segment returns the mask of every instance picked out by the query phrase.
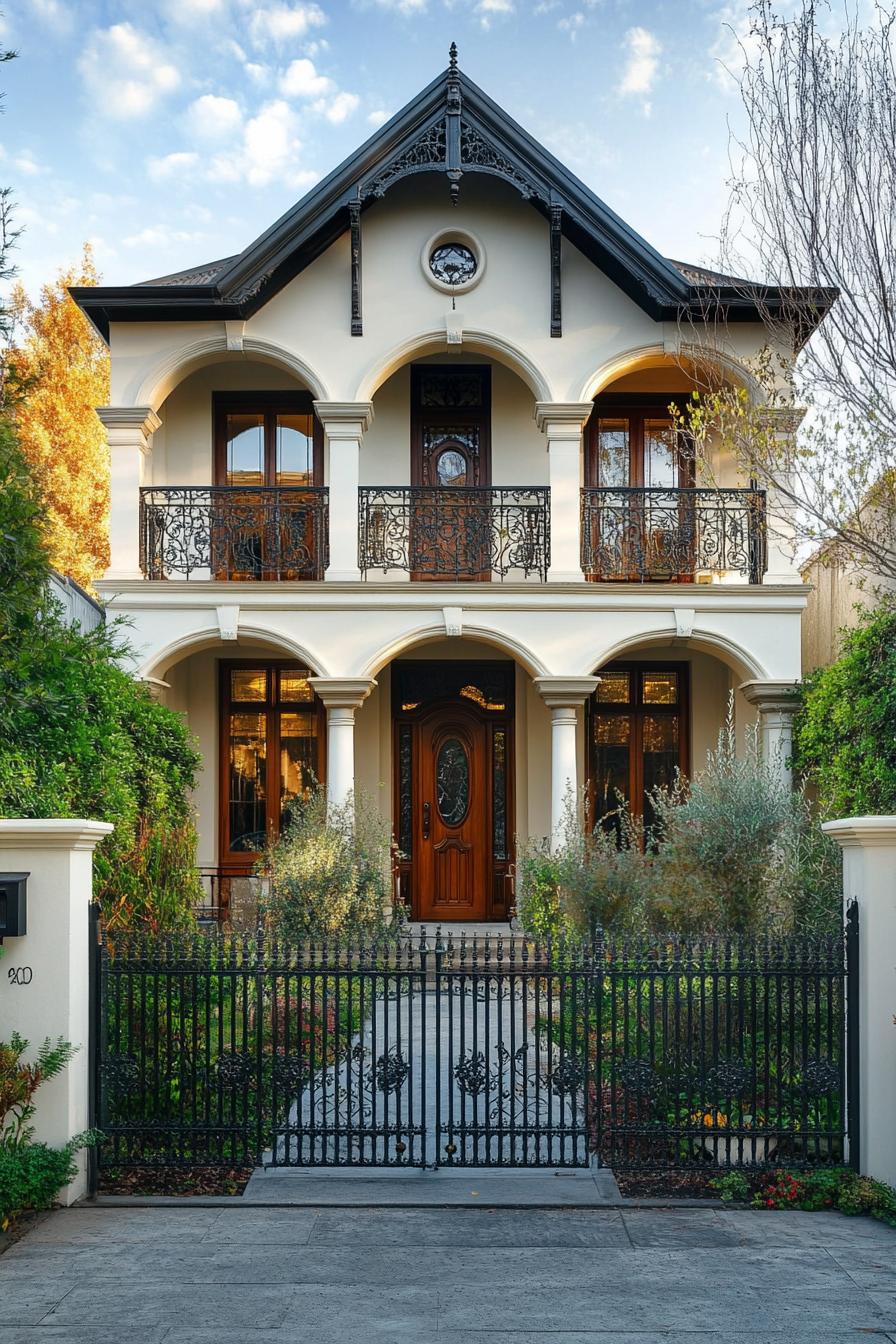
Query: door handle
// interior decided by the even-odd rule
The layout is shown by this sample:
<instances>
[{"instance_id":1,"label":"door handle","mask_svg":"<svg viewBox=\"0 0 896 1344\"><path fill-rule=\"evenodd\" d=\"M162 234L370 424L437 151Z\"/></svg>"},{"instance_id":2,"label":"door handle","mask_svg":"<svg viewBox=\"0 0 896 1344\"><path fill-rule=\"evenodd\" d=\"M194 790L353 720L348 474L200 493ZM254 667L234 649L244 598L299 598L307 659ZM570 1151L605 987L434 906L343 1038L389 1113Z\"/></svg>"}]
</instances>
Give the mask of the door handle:
<instances>
[{"instance_id":1,"label":"door handle","mask_svg":"<svg viewBox=\"0 0 896 1344\"><path fill-rule=\"evenodd\" d=\"M423 834L423 839L427 841L430 837L431 817L431 804L427 802L423 804L423 820L422 824Z\"/></svg>"}]
</instances>

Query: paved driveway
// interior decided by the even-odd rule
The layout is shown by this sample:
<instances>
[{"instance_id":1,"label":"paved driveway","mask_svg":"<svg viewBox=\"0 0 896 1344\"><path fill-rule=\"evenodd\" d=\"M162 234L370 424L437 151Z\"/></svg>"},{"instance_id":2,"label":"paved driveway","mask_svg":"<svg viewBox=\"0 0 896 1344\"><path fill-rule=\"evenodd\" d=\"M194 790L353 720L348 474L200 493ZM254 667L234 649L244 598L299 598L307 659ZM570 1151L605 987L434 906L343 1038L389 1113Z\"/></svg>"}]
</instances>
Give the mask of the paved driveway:
<instances>
[{"instance_id":1,"label":"paved driveway","mask_svg":"<svg viewBox=\"0 0 896 1344\"><path fill-rule=\"evenodd\" d=\"M158 1344L338 1344L393 1341L403 1344L652 1344L860 1344L869 1340L896 1341L896 1233L871 1221L830 1214L761 1213L697 1210L324 1209L322 1208L96 1208L55 1213L0 1259L0 1344Z\"/></svg>"}]
</instances>

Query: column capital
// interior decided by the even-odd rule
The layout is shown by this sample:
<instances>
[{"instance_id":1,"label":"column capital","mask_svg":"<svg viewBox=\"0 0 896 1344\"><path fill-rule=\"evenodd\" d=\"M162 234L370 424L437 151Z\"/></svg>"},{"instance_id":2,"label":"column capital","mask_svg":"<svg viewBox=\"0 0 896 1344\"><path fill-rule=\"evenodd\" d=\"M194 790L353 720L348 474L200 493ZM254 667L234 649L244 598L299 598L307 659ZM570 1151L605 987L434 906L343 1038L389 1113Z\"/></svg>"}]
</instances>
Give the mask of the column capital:
<instances>
[{"instance_id":1,"label":"column capital","mask_svg":"<svg viewBox=\"0 0 896 1344\"><path fill-rule=\"evenodd\" d=\"M749 680L739 685L738 689L749 703L756 706L761 714L778 713L793 714L800 708L799 691L801 683L791 680L770 681L760 680Z\"/></svg>"},{"instance_id":2,"label":"column capital","mask_svg":"<svg viewBox=\"0 0 896 1344\"><path fill-rule=\"evenodd\" d=\"M373 422L374 414L373 403L369 401L344 402L315 400L313 404L317 415L323 425L329 439L344 439L351 440L360 438Z\"/></svg>"},{"instance_id":3,"label":"column capital","mask_svg":"<svg viewBox=\"0 0 896 1344\"><path fill-rule=\"evenodd\" d=\"M757 417L761 427L781 436L793 434L798 430L807 412L807 407L791 406L778 406L776 407L762 407L758 409Z\"/></svg>"},{"instance_id":4,"label":"column capital","mask_svg":"<svg viewBox=\"0 0 896 1344\"><path fill-rule=\"evenodd\" d=\"M147 438L161 426L162 420L151 407L145 406L126 407L122 406L105 406L95 408L96 414L106 428L109 441L111 446L135 444L145 453L148 447Z\"/></svg>"},{"instance_id":5,"label":"column capital","mask_svg":"<svg viewBox=\"0 0 896 1344\"><path fill-rule=\"evenodd\" d=\"M356 710L370 694L377 684L376 680L371 678L346 678L312 677L307 680L328 709L347 709Z\"/></svg>"},{"instance_id":6,"label":"column capital","mask_svg":"<svg viewBox=\"0 0 896 1344\"><path fill-rule=\"evenodd\" d=\"M52 819L34 818L0 819L0 851L5 849L33 847L40 849L54 849L92 851L114 828L113 824L94 820L59 818Z\"/></svg>"},{"instance_id":7,"label":"column capital","mask_svg":"<svg viewBox=\"0 0 896 1344\"><path fill-rule=\"evenodd\" d=\"M575 677L554 676L534 677L534 685L547 706L552 709L576 708L585 702L600 683L601 678L597 676Z\"/></svg>"},{"instance_id":8,"label":"column capital","mask_svg":"<svg viewBox=\"0 0 896 1344\"><path fill-rule=\"evenodd\" d=\"M535 417L537 428L551 438L578 439L594 408L593 402L556 402L538 401L535 405Z\"/></svg>"},{"instance_id":9,"label":"column capital","mask_svg":"<svg viewBox=\"0 0 896 1344\"><path fill-rule=\"evenodd\" d=\"M896 815L872 815L833 820L822 823L822 830L831 836L841 848L896 847Z\"/></svg>"}]
</instances>

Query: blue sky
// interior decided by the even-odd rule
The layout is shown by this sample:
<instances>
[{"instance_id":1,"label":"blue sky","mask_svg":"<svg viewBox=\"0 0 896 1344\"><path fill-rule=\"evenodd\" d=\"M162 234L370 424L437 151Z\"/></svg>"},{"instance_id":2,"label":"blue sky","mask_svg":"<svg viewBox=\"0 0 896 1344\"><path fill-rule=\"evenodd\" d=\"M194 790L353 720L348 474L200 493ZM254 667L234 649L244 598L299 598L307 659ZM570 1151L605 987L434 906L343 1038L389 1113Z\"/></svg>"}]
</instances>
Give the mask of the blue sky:
<instances>
[{"instance_id":1,"label":"blue sky","mask_svg":"<svg viewBox=\"0 0 896 1344\"><path fill-rule=\"evenodd\" d=\"M659 249L678 259L711 262L727 189L729 121L738 124L738 90L723 67L737 62L736 34L746 29L747 4L705 0L453 0L156 0L149 4L128 0L12 0L2 20L2 38L20 57L0 70L6 94L0 129L0 183L13 186L24 231L17 253L20 277L31 291L77 257L84 239L91 239L104 281L125 284L239 251L446 66L448 43L456 39L464 71Z\"/></svg>"}]
</instances>

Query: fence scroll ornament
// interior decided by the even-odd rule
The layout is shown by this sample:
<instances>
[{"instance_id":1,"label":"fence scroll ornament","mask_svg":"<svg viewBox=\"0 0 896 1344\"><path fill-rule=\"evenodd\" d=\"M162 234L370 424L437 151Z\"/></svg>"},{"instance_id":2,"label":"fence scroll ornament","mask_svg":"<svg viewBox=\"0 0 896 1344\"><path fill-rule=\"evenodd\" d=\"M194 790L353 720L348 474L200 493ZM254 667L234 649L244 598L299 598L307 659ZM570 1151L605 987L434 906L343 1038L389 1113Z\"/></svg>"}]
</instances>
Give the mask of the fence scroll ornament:
<instances>
[{"instance_id":1,"label":"fence scroll ornament","mask_svg":"<svg viewBox=\"0 0 896 1344\"><path fill-rule=\"evenodd\" d=\"M663 937L619 939L603 935L559 946L523 938L399 931L391 941L369 945L285 944L263 929L256 934L120 935L98 947L97 1123L106 1135L100 1163L121 1168L144 1165L327 1165L582 1166L595 1158L618 1170L697 1170L726 1166L842 1164L847 1125L857 1125L857 1051L845 1031L846 992L856 964L857 922L854 912L843 935L692 941Z\"/></svg>"}]
</instances>

